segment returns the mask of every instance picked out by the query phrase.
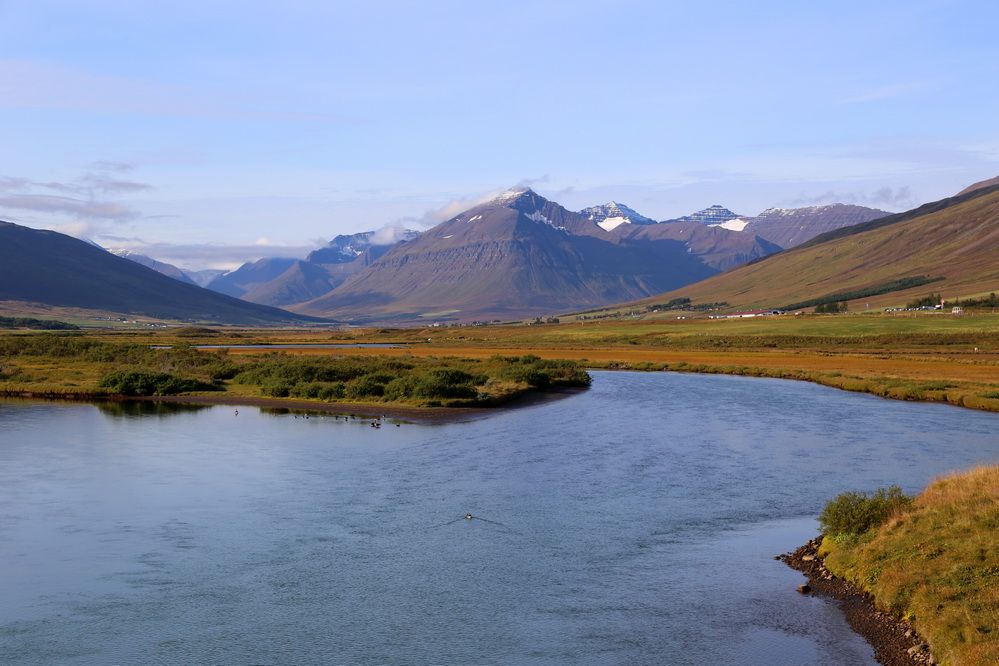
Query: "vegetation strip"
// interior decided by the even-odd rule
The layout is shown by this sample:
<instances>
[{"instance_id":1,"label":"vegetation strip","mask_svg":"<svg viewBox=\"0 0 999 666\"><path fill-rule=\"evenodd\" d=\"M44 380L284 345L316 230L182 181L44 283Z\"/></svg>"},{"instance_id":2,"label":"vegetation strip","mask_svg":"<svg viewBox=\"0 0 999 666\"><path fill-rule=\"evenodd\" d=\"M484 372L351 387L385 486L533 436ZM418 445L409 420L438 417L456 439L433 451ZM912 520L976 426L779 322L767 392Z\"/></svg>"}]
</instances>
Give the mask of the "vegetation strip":
<instances>
[{"instance_id":1,"label":"vegetation strip","mask_svg":"<svg viewBox=\"0 0 999 666\"><path fill-rule=\"evenodd\" d=\"M787 310L794 310L869 297L903 290L943 280L943 276L930 278L922 275L897 279L860 289L842 291L784 306L780 309Z\"/></svg>"},{"instance_id":2,"label":"vegetation strip","mask_svg":"<svg viewBox=\"0 0 999 666\"><path fill-rule=\"evenodd\" d=\"M575 361L546 359L535 356L493 356L486 359L339 355L331 353L304 357L274 352L230 357L226 350L200 351L187 344L158 349L142 344L109 342L82 335L14 335L0 338L0 391L16 394L31 393L42 396L73 395L146 397L216 392L231 395L337 403L439 408L493 407L531 393L589 386L590 377Z\"/></svg>"}]
</instances>

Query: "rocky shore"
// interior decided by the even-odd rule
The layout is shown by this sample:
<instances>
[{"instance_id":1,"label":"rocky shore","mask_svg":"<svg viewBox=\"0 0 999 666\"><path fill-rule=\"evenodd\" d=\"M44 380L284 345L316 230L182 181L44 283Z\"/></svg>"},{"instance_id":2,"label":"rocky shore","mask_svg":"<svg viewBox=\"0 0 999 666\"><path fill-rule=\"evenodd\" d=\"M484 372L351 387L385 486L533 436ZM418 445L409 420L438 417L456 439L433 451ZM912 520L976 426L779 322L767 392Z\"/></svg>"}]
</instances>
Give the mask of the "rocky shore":
<instances>
[{"instance_id":1,"label":"rocky shore","mask_svg":"<svg viewBox=\"0 0 999 666\"><path fill-rule=\"evenodd\" d=\"M836 599L852 629L865 638L874 648L876 660L887 666L933 665L938 664L930 653L928 646L909 623L877 608L869 595L851 583L832 574L825 566L817 551L823 539L819 536L792 552L777 556L778 559L807 576L809 582L798 587L799 592Z\"/></svg>"}]
</instances>

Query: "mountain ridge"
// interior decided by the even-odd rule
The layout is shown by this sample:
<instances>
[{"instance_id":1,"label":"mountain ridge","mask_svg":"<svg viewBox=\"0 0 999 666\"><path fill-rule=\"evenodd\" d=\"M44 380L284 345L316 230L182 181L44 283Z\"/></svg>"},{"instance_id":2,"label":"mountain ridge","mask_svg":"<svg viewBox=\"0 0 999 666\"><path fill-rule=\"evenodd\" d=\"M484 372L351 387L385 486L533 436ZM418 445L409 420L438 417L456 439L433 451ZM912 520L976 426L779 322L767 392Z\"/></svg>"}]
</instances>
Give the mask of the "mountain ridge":
<instances>
[{"instance_id":1,"label":"mountain ridge","mask_svg":"<svg viewBox=\"0 0 999 666\"><path fill-rule=\"evenodd\" d=\"M0 221L0 300L37 303L48 305L134 314L164 319L210 321L219 323L250 324L304 323L315 319L278 309L250 303L174 279L133 261L115 255L87 242L54 231L40 230Z\"/></svg>"}]
</instances>

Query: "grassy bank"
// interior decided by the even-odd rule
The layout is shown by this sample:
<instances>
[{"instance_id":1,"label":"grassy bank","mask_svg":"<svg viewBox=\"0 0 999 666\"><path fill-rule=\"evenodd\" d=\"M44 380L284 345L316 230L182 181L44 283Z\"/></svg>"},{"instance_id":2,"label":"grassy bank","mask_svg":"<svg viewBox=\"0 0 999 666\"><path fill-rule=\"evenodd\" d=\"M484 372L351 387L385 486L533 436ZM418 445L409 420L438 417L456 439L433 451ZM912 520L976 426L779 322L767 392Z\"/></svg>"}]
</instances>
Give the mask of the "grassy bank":
<instances>
[{"instance_id":1,"label":"grassy bank","mask_svg":"<svg viewBox=\"0 0 999 666\"><path fill-rule=\"evenodd\" d=\"M168 396L188 394L213 394L349 404L386 404L414 407L480 407L498 405L530 393L589 385L589 376L575 361L542 359L531 355L492 356L487 358L416 356L391 357L346 355L335 352L304 357L277 352L254 355L232 355L223 350L201 351L183 343L163 350L133 342L117 342L81 334L0 336L0 393L15 395L29 393L40 396Z\"/></svg>"},{"instance_id":2,"label":"grassy bank","mask_svg":"<svg viewBox=\"0 0 999 666\"><path fill-rule=\"evenodd\" d=\"M985 467L939 479L909 503L895 506L886 522L860 534L827 535L820 550L828 569L871 594L878 606L908 620L928 643L935 658L942 664L982 665L999 663L999 466Z\"/></svg>"}]
</instances>

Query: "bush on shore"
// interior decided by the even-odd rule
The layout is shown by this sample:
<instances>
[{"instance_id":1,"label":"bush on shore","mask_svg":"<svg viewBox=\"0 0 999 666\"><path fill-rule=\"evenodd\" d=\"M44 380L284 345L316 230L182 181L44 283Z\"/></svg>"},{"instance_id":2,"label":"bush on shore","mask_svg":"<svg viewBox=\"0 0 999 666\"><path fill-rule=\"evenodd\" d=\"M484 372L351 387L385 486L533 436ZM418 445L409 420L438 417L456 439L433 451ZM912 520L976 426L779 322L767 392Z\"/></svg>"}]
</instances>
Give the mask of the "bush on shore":
<instances>
[{"instance_id":1,"label":"bush on shore","mask_svg":"<svg viewBox=\"0 0 999 666\"><path fill-rule=\"evenodd\" d=\"M882 488L871 494L852 492L844 493L827 503L819 518L820 525L824 533L829 537L857 536L883 524L893 515L908 507L912 503L912 498L904 494L899 486L893 485L886 489Z\"/></svg>"}]
</instances>

